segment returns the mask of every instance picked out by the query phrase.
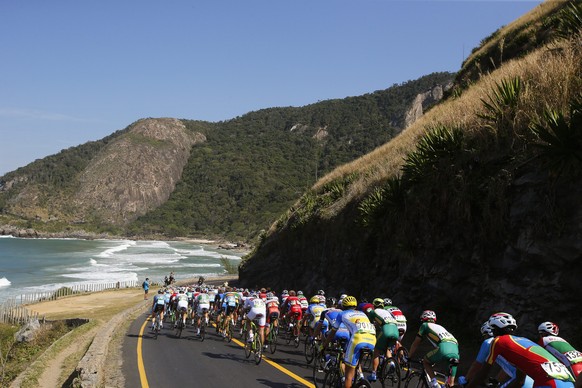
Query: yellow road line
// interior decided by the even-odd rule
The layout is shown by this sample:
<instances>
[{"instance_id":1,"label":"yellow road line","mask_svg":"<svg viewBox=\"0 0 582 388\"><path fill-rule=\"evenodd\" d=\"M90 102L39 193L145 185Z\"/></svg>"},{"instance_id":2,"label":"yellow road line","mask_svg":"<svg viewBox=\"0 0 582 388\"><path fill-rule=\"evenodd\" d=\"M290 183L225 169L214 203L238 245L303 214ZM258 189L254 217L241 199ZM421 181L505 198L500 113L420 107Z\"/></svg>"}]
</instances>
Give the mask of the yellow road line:
<instances>
[{"instance_id":1,"label":"yellow road line","mask_svg":"<svg viewBox=\"0 0 582 388\"><path fill-rule=\"evenodd\" d=\"M310 388L315 388L315 385L299 376L284 367L273 361L267 358L263 353L262 359L269 364L290 377ZM233 342L244 348L246 344L232 337ZM213 326L216 327L214 323L213 322Z\"/></svg>"},{"instance_id":2,"label":"yellow road line","mask_svg":"<svg viewBox=\"0 0 582 388\"><path fill-rule=\"evenodd\" d=\"M144 331L146 326L150 320L149 318L142 324L139 334L137 344L137 359L138 369L141 385L142 388L150 388L148 383L144 365L143 363L142 350L142 340Z\"/></svg>"}]
</instances>

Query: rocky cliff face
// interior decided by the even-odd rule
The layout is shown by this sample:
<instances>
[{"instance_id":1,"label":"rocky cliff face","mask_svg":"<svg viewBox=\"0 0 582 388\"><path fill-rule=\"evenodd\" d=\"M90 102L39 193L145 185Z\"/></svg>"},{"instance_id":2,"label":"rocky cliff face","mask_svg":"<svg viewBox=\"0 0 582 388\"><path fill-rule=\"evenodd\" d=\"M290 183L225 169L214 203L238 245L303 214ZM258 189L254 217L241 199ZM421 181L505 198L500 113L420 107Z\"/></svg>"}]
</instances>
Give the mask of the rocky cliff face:
<instances>
[{"instance_id":1,"label":"rocky cliff face","mask_svg":"<svg viewBox=\"0 0 582 388\"><path fill-rule=\"evenodd\" d=\"M582 344L582 336L577 329L582 316L579 307L580 287L582 274L582 178L556 181L533 170L517 178L506 193L507 205L499 239L484 238L480 221L463 226L450 219L441 224L431 224L432 219L418 220L413 230L396 231L387 228L374 232L363 228L356 221L359 216L355 205L350 206L332 219L315 219L301 228L285 228L266 238L251 259L242 264L239 275L243 286L268 286L278 289L301 289L310 293L322 288L331 295L347 292L359 297L390 297L415 323L422 309L436 310L446 327L462 339L478 341L479 326L493 312L506 311L515 315L520 326L519 334L534 338L538 323L549 320L558 323L565 336L575 343Z\"/></svg>"},{"instance_id":2,"label":"rocky cliff face","mask_svg":"<svg viewBox=\"0 0 582 388\"><path fill-rule=\"evenodd\" d=\"M424 93L418 94L412 104L411 108L406 112L405 119L405 128L409 126L423 115L427 108L442 100L445 91L449 90L452 86L452 82L444 86L438 84L430 90Z\"/></svg>"},{"instance_id":3,"label":"rocky cliff face","mask_svg":"<svg viewBox=\"0 0 582 388\"><path fill-rule=\"evenodd\" d=\"M74 197L74 203L82 214L94 212L107 222L114 224L124 224L130 221L165 202L181 177L182 171L188 160L191 148L195 143L206 141L204 135L187 133L185 126L178 119L148 119L138 121L126 135L108 145L79 177L79 189Z\"/></svg>"}]
</instances>

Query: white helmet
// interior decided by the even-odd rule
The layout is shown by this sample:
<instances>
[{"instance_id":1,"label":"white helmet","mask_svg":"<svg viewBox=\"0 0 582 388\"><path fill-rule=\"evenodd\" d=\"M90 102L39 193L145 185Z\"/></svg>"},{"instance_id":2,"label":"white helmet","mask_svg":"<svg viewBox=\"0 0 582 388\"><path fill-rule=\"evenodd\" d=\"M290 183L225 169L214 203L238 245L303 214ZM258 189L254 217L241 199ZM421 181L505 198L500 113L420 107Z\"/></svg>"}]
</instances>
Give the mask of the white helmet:
<instances>
[{"instance_id":1,"label":"white helmet","mask_svg":"<svg viewBox=\"0 0 582 388\"><path fill-rule=\"evenodd\" d=\"M541 334L550 334L556 336L559 334L559 326L554 323L547 321L549 322L544 322L539 325L538 328L538 332Z\"/></svg>"},{"instance_id":2,"label":"white helmet","mask_svg":"<svg viewBox=\"0 0 582 388\"><path fill-rule=\"evenodd\" d=\"M489 321L485 321L482 325L480 329L481 334L484 336L489 337L493 337L493 334L490 325L489 326Z\"/></svg>"},{"instance_id":3,"label":"white helmet","mask_svg":"<svg viewBox=\"0 0 582 388\"><path fill-rule=\"evenodd\" d=\"M516 329L517 325L516 321L511 314L500 312L501 313L496 313L491 316L488 321L489 326L492 330L496 328L499 329L506 329L504 328L512 329Z\"/></svg>"},{"instance_id":4,"label":"white helmet","mask_svg":"<svg viewBox=\"0 0 582 388\"><path fill-rule=\"evenodd\" d=\"M436 319L436 314L434 311L430 310L426 310L421 314L420 318L422 322L426 322L431 320L434 322L436 322L437 318Z\"/></svg>"}]
</instances>

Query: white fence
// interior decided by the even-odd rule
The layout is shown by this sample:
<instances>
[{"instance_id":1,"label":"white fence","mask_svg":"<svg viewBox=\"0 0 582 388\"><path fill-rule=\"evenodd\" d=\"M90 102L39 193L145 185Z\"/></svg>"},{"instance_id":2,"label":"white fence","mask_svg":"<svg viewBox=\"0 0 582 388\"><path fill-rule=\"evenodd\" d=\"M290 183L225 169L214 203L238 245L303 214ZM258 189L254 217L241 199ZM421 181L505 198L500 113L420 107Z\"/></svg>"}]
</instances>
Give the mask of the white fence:
<instances>
[{"instance_id":1,"label":"white fence","mask_svg":"<svg viewBox=\"0 0 582 388\"><path fill-rule=\"evenodd\" d=\"M38 319L38 314L23 306L43 301L56 300L63 297L73 295L78 295L84 293L96 292L115 289L132 288L140 286L139 281L125 281L123 282L111 282L105 283L83 284L62 287L54 291L27 293L8 300L0 305L0 322L15 324L21 324L32 319Z\"/></svg>"}]
</instances>

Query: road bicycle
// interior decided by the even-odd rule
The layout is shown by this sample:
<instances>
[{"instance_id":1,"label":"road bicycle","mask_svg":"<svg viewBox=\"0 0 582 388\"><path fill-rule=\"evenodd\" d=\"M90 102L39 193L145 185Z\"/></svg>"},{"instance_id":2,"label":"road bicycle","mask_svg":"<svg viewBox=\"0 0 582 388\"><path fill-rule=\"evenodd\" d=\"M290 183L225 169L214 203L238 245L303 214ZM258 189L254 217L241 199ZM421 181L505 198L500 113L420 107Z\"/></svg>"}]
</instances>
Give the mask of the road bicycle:
<instances>
[{"instance_id":1,"label":"road bicycle","mask_svg":"<svg viewBox=\"0 0 582 388\"><path fill-rule=\"evenodd\" d=\"M278 343L278 325L275 324L278 322L278 318L272 318L270 323L269 326L269 334L267 335L266 342L268 347L271 354L274 354L276 350Z\"/></svg>"},{"instance_id":2,"label":"road bicycle","mask_svg":"<svg viewBox=\"0 0 582 388\"><path fill-rule=\"evenodd\" d=\"M377 377L381 383L383 388L399 388L401 384L401 370L400 365L397 361L395 357L386 357L385 355L381 355L377 373Z\"/></svg>"},{"instance_id":3,"label":"road bicycle","mask_svg":"<svg viewBox=\"0 0 582 388\"><path fill-rule=\"evenodd\" d=\"M419 370L410 370L405 380L404 388L432 388L431 381L424 367L422 359L418 360L408 360L412 364L419 365ZM444 374L438 371L434 371L437 379L441 385L447 388L452 388L450 384L453 366L454 367L458 366L459 360L455 358L450 358L448 361L449 366L448 373Z\"/></svg>"},{"instance_id":4,"label":"road bicycle","mask_svg":"<svg viewBox=\"0 0 582 388\"><path fill-rule=\"evenodd\" d=\"M309 366L316 356L317 350L322 341L318 338L316 338L309 336L304 340L304 354L306 361Z\"/></svg>"},{"instance_id":5,"label":"road bicycle","mask_svg":"<svg viewBox=\"0 0 582 388\"><path fill-rule=\"evenodd\" d=\"M155 317L155 321L153 331L154 339L158 339L157 338L161 329L162 322L161 319L160 313L161 312L157 311Z\"/></svg>"},{"instance_id":6,"label":"road bicycle","mask_svg":"<svg viewBox=\"0 0 582 388\"><path fill-rule=\"evenodd\" d=\"M250 323L249 331L246 333L245 344L245 355L247 359L250 358L251 353L254 353L254 358L256 366L261 362L263 353L263 344L261 340L261 337L256 324L253 319Z\"/></svg>"},{"instance_id":7,"label":"road bicycle","mask_svg":"<svg viewBox=\"0 0 582 388\"><path fill-rule=\"evenodd\" d=\"M176 328L175 335L178 339L179 338L181 337L183 329L184 329L184 323L182 319L180 318L175 324L175 330Z\"/></svg>"},{"instance_id":8,"label":"road bicycle","mask_svg":"<svg viewBox=\"0 0 582 388\"><path fill-rule=\"evenodd\" d=\"M298 325L299 324L298 320L296 316L292 316L290 321L287 327L286 334L286 344L288 345L292 343L293 342L295 348L298 348L300 344L300 335Z\"/></svg>"},{"instance_id":9,"label":"road bicycle","mask_svg":"<svg viewBox=\"0 0 582 388\"><path fill-rule=\"evenodd\" d=\"M323 387L340 388L344 386L345 373L343 363L344 352L342 347L337 348L339 349L332 351L325 367L325 376L323 382ZM356 368L356 372L352 386L355 388L371 388L371 383L365 378L361 372L361 363L363 360L364 356L371 356L373 351L367 348L361 350L359 359Z\"/></svg>"}]
</instances>

